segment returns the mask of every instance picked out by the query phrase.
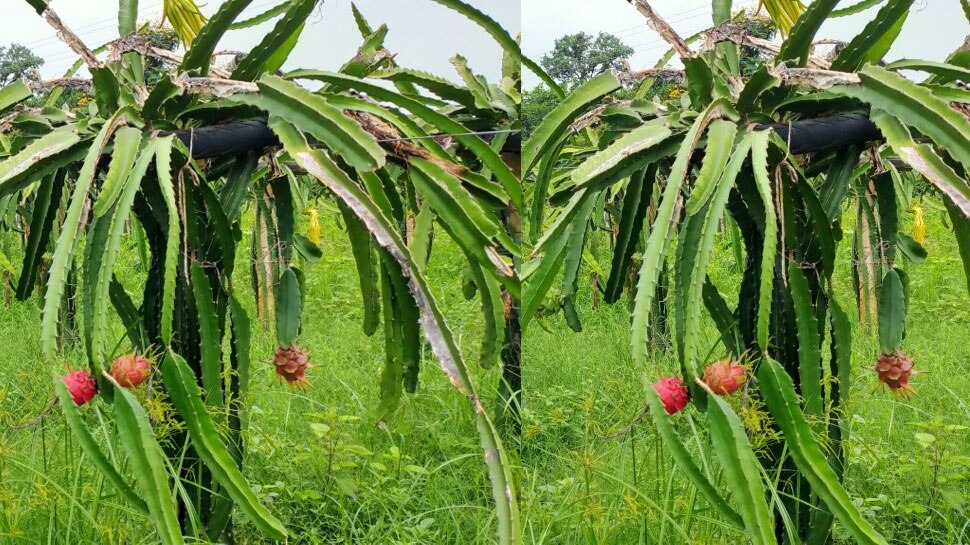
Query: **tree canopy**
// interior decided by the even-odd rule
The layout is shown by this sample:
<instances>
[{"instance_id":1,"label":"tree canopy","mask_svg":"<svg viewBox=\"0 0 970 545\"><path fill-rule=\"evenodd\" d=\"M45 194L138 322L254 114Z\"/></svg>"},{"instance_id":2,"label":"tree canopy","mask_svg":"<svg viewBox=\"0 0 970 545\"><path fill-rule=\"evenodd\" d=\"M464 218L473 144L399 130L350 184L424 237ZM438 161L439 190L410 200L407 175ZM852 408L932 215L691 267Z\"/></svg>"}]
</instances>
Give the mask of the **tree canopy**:
<instances>
[{"instance_id":1,"label":"tree canopy","mask_svg":"<svg viewBox=\"0 0 970 545\"><path fill-rule=\"evenodd\" d=\"M630 57L634 52L633 48L623 43L621 39L610 33L601 32L596 36L583 32L565 35L556 40L553 50L542 57L541 64L552 78L567 86L574 87L607 70L621 68L624 60Z\"/></svg>"},{"instance_id":2,"label":"tree canopy","mask_svg":"<svg viewBox=\"0 0 970 545\"><path fill-rule=\"evenodd\" d=\"M5 86L19 79L31 79L32 72L44 64L44 60L38 56L30 49L23 45L14 43L8 46L0 46L0 85Z\"/></svg>"}]
</instances>

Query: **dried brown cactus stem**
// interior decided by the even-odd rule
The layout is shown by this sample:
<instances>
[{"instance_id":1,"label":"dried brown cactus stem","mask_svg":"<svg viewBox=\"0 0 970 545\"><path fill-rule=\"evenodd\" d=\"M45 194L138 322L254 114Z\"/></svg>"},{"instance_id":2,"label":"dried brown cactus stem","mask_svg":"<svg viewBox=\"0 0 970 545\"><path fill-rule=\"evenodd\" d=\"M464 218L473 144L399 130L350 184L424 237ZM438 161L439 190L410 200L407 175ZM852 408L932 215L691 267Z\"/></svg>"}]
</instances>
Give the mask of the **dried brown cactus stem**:
<instances>
[{"instance_id":1,"label":"dried brown cactus stem","mask_svg":"<svg viewBox=\"0 0 970 545\"><path fill-rule=\"evenodd\" d=\"M392 153L404 159L411 157L418 157L435 163L457 177L462 176L465 172L464 168L449 161L445 161L435 157L423 147L414 144L412 140L401 136L395 127L372 115L360 111L344 110L345 114L356 122L366 131L375 137L377 141L386 145Z\"/></svg>"},{"instance_id":2,"label":"dried brown cactus stem","mask_svg":"<svg viewBox=\"0 0 970 545\"><path fill-rule=\"evenodd\" d=\"M48 23L57 33L58 38L71 48L71 50L78 54L89 68L99 68L102 66L93 53L73 31L65 25L58 15L50 8L50 7L46 7L42 14L44 18Z\"/></svg>"},{"instance_id":3,"label":"dried brown cactus stem","mask_svg":"<svg viewBox=\"0 0 970 545\"><path fill-rule=\"evenodd\" d=\"M687 44L685 40L661 17L657 14L646 0L634 0L634 5L637 9L647 20L648 26L659 34L664 40L670 44L680 57L684 58L688 57L692 57L694 53Z\"/></svg>"}]
</instances>

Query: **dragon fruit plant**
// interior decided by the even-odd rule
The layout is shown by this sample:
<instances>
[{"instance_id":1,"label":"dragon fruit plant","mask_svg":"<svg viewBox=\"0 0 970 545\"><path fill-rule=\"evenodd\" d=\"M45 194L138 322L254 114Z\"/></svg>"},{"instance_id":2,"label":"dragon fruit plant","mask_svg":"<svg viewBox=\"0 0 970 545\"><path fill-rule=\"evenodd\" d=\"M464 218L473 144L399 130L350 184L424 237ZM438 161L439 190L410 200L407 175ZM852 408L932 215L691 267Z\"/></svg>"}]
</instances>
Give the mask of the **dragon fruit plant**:
<instances>
[{"instance_id":1,"label":"dragon fruit plant","mask_svg":"<svg viewBox=\"0 0 970 545\"><path fill-rule=\"evenodd\" d=\"M3 149L0 155L0 200L30 212L18 298L43 292L41 344L46 360L57 361L64 300L77 300L87 371L75 371L54 385L73 433L111 486L154 523L160 543L231 542L232 522L243 516L267 540L284 542L291 533L257 496L243 477L245 413L250 404L248 378L277 374L292 386L305 386L309 357L297 344L301 333L305 294L302 269L324 258L319 245L319 219L312 216L308 231L301 226L302 211L325 199L341 214L359 278L364 333L385 335L386 352L378 411L381 421L390 421L404 392L415 391L425 336L448 381L467 396L493 486L499 543L517 543L521 532L511 469L500 438L423 270L428 255L411 256L411 250L449 236L463 252L486 325L479 364L492 367L512 343L506 323L522 292L513 259L520 255L518 241L506 227L506 212L524 208L521 184L506 145L517 130L521 55L517 41L485 14L460 0L437 0L482 27L500 43L506 57L501 82L486 82L461 56L455 58L456 82L399 66L384 44L387 27L372 27L356 7L351 8L361 36L360 50L338 71L303 69L277 75L322 0L292 0L253 15L254 0L225 0L206 18L193 0L165 0L163 10L183 43L184 54L157 50L138 29L139 0L118 0L118 38L98 48L90 47L60 19L46 0L26 0L57 32L80 60L65 78L47 82L16 81L0 91ZM97 395L110 405L122 448L107 457L76 408ZM268 23L271 29L231 65L217 62L223 36L244 18ZM175 409L180 431L158 443L136 386L165 396ZM115 273L121 250L136 231L144 234L143 277L136 282ZM269 365L249 365L254 321L275 332L280 350ZM133 352L111 361L116 320L124 324ZM78 87L94 99L68 112L59 96ZM253 226L251 247L239 245L245 226ZM157 365L144 356L149 347L161 347ZM241 300L253 296L256 312L251 316ZM250 267L245 281L238 270L240 262ZM28 100L46 102L45 108L27 107Z\"/></svg>"},{"instance_id":2,"label":"dragon fruit plant","mask_svg":"<svg viewBox=\"0 0 970 545\"><path fill-rule=\"evenodd\" d=\"M536 198L527 215L523 318L526 327L551 290L560 290L569 326L579 330L581 316L574 304L585 253L608 238L614 252L602 299L613 304L629 293L631 361L638 370L657 366L657 330L668 333L678 376L689 391L690 403L707 418L713 452L721 463L723 485L710 482L668 416L682 408L688 396L670 379L675 369L659 369L666 378L646 390L651 418L674 459L725 525L742 530L753 543L828 543L835 520L859 543L886 544L843 488L842 418L852 369L852 326L847 305L856 305L863 324L878 324L880 351L875 369L880 381L896 395L909 394L914 362L903 351L909 281L901 261L921 262L927 251L898 221L913 204L909 188L918 176L952 223L970 286L970 128L960 74L966 74L968 54L964 47L942 63L911 60L882 63L914 3L910 0L859 3L839 9L839 0L764 2L782 33L780 43L749 35L732 15L732 0L713 0L712 27L685 40L647 0L628 0L671 48L654 68L606 71L575 88L546 116L523 146L523 178ZM858 36L825 52L815 36L827 20L859 12L881 3ZM755 453L734 407L751 399L768 410L777 439ZM726 296L709 273L715 248L730 248L742 277L737 295ZM833 280L839 252L852 252L853 288L845 291ZM712 325L728 358L703 368ZM685 92L650 96L659 78ZM744 354L750 375L736 362ZM669 67L675 55L684 69ZM909 71L924 72L916 84Z\"/></svg>"}]
</instances>

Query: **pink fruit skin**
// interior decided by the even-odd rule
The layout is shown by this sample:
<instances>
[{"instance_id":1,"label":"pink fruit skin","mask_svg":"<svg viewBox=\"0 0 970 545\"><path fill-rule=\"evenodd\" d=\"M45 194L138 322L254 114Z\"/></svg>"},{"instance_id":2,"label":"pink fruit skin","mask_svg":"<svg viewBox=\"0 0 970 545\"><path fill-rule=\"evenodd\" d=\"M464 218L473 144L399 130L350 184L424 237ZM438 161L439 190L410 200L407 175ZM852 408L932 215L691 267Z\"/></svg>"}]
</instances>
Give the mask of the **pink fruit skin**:
<instances>
[{"instance_id":1,"label":"pink fruit skin","mask_svg":"<svg viewBox=\"0 0 970 545\"><path fill-rule=\"evenodd\" d=\"M145 382L151 374L151 365L149 361L136 353L120 356L112 363L110 373L115 380L121 386L127 388L136 387Z\"/></svg>"},{"instance_id":2,"label":"pink fruit skin","mask_svg":"<svg viewBox=\"0 0 970 545\"><path fill-rule=\"evenodd\" d=\"M309 359L308 354L297 345L289 347L279 347L276 352L273 361L277 375L286 380L291 386L298 387L302 386L306 383L305 374L306 370L310 367L308 363Z\"/></svg>"},{"instance_id":3,"label":"pink fruit skin","mask_svg":"<svg viewBox=\"0 0 970 545\"><path fill-rule=\"evenodd\" d=\"M671 415L684 409L689 402L689 392L683 381L677 377L660 378L653 386L658 395L661 400L668 415Z\"/></svg>"},{"instance_id":4,"label":"pink fruit skin","mask_svg":"<svg viewBox=\"0 0 970 545\"><path fill-rule=\"evenodd\" d=\"M729 359L723 359L712 364L704 371L704 381L713 393L720 395L729 395L735 392L741 388L745 381L745 368Z\"/></svg>"},{"instance_id":5,"label":"pink fruit skin","mask_svg":"<svg viewBox=\"0 0 970 545\"><path fill-rule=\"evenodd\" d=\"M80 370L68 372L62 379L77 406L83 405L91 401L97 393L97 387L96 383L88 371Z\"/></svg>"},{"instance_id":6,"label":"pink fruit skin","mask_svg":"<svg viewBox=\"0 0 970 545\"><path fill-rule=\"evenodd\" d=\"M908 380L915 374L912 359L903 352L896 351L891 354L881 354L878 358L874 369L877 373L879 381L887 385L894 396L907 397L914 392Z\"/></svg>"}]
</instances>

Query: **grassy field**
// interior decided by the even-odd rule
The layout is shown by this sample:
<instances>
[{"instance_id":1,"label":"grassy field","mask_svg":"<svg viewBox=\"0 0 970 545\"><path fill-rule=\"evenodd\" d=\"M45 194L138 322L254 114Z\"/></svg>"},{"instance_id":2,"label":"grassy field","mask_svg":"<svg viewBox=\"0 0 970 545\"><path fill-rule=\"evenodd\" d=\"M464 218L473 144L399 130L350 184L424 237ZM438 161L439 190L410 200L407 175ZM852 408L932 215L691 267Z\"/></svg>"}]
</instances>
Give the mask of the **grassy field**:
<instances>
[{"instance_id":1,"label":"grassy field","mask_svg":"<svg viewBox=\"0 0 970 545\"><path fill-rule=\"evenodd\" d=\"M361 333L356 274L347 241L329 214L325 214L324 261L306 268L309 289L301 343L312 353L311 389L294 394L277 381L270 363L275 337L266 331L255 336L246 473L260 495L295 535L289 543L441 544L495 542L490 490L468 403L450 387L433 360L425 360L418 394L407 397L387 430L374 426L383 344L381 331L369 338ZM524 340L525 419L519 461L521 511L528 543L567 544L645 543L742 543L743 536L724 527L676 470L646 421L616 440L599 437L628 423L643 404L643 379L656 369L634 369L629 357L628 312L623 304L593 310L589 283L584 280L580 308L585 331L575 334L557 317L530 328ZM935 216L928 217L930 258L922 266L910 266L913 294L906 345L921 373L914 381L919 394L910 400L894 400L879 388L870 368L878 347L874 339L856 329L850 403L847 487L875 526L895 543L970 543L967 475L970 469L970 380L968 372L970 308L952 237ZM80 367L80 353L69 350L62 361L45 361L40 357L38 304L36 300L0 308L0 492L0 543L157 543L148 521L123 505L81 454L57 409L32 428L14 429L42 411L52 397L51 371ZM465 354L476 354L481 325L476 303L461 298L461 262L449 246L436 247L430 277ZM690 409L676 420L682 435L716 477L716 464L709 463L702 416ZM722 248L715 257L713 278L725 291L738 282L730 252ZM85 415L100 437L111 437L110 407L98 402ZM493 400L498 372L475 369L475 379L483 399ZM235 532L239 543L264 543L238 515ZM848 308L848 254L843 252L838 287ZM133 249L128 248L130 269L118 272L133 285L139 274ZM654 363L658 370L674 368L663 354Z\"/></svg>"}]
</instances>

